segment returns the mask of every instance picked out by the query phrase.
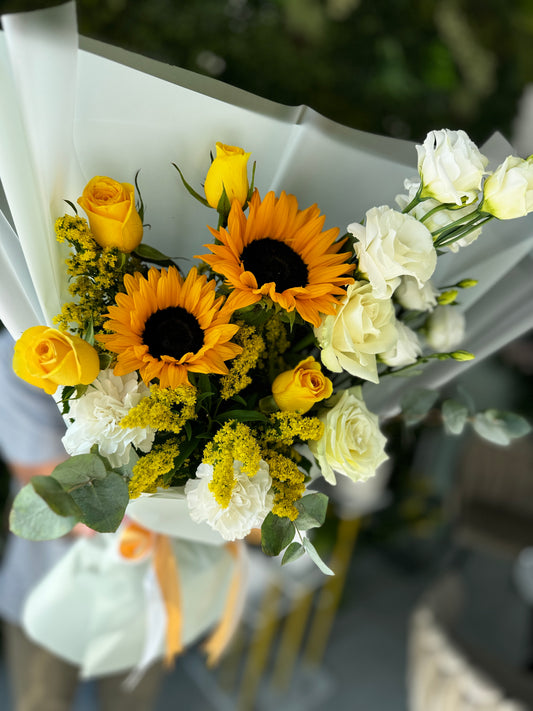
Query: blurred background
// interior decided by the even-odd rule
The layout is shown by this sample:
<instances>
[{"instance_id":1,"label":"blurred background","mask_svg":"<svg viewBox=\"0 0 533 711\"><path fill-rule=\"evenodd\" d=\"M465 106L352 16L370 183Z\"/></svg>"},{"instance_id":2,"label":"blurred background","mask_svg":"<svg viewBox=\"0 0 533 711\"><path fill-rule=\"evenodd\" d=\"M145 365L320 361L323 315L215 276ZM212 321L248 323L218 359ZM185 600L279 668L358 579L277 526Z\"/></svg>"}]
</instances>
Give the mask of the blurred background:
<instances>
[{"instance_id":1,"label":"blurred background","mask_svg":"<svg viewBox=\"0 0 533 711\"><path fill-rule=\"evenodd\" d=\"M242 630L218 672L207 671L197 650L190 650L167 678L156 711L181 707L193 711L266 709L311 710L335 705L338 711L431 711L480 708L504 709L498 699L520 699L523 705L504 708L533 708L532 588L520 583L520 572L532 568L528 550L533 544L533 446L531 436L506 449L485 443L470 431L448 439L430 420L407 428L402 422L389 422L390 464L375 490L360 495L359 503L347 505L342 493L330 491L334 504L317 545L338 572L333 583L298 565L281 572L277 561L265 568L252 557L253 586ZM464 128L478 144L498 130L526 157L533 152L533 4L529 0L178 0L78 0L80 34L201 73L272 100L291 105L305 104L335 121L368 132L421 142L430 129ZM528 335L469 372L462 381L480 409L492 407L515 410L532 419L533 340ZM56 2L0 1L1 13L38 9ZM82 687L75 711L96 709L90 684ZM450 699L462 674L471 705ZM432 679L433 691L425 696L419 678ZM448 692L448 707L437 705L442 688ZM420 656L436 663L420 667ZM0 667L0 684L5 685L5 672Z\"/></svg>"}]
</instances>

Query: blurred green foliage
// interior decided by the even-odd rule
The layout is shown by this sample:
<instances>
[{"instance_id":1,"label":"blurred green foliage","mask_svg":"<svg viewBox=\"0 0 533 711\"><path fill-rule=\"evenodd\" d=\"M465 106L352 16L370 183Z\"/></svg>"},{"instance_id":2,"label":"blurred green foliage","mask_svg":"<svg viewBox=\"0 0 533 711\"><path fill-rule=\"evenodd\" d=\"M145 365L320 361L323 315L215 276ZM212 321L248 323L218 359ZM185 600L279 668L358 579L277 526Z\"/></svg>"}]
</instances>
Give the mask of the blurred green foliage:
<instances>
[{"instance_id":1,"label":"blurred green foliage","mask_svg":"<svg viewBox=\"0 0 533 711\"><path fill-rule=\"evenodd\" d=\"M223 81L284 104L306 104L336 121L370 132L420 140L433 128L464 128L475 141L482 141L497 129L509 137L523 87L533 80L533 2L527 0L375 0L149 0L78 0L80 33L163 61L217 77ZM2 11L18 11L56 4L47 0L0 0Z\"/></svg>"}]
</instances>

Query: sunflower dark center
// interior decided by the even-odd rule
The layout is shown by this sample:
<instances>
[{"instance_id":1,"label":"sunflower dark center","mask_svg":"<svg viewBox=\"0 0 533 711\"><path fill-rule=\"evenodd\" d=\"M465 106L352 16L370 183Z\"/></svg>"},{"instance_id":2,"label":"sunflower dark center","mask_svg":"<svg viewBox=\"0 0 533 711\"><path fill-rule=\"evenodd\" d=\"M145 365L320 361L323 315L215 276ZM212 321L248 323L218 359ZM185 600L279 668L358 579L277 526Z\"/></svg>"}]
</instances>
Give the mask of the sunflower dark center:
<instances>
[{"instance_id":1,"label":"sunflower dark center","mask_svg":"<svg viewBox=\"0 0 533 711\"><path fill-rule=\"evenodd\" d=\"M146 321L143 336L143 341L148 347L150 353L155 359L165 355L179 359L186 353L191 352L195 353L201 348L204 342L204 334L196 318L185 309L181 307L170 307L160 310L151 315Z\"/></svg>"},{"instance_id":2,"label":"sunflower dark center","mask_svg":"<svg viewBox=\"0 0 533 711\"><path fill-rule=\"evenodd\" d=\"M245 270L253 273L260 287L269 282L275 282L277 292L282 292L287 289L295 287L305 287L308 283L308 270L307 266L300 256L287 243L267 237L252 242L243 249L241 257Z\"/></svg>"}]
</instances>

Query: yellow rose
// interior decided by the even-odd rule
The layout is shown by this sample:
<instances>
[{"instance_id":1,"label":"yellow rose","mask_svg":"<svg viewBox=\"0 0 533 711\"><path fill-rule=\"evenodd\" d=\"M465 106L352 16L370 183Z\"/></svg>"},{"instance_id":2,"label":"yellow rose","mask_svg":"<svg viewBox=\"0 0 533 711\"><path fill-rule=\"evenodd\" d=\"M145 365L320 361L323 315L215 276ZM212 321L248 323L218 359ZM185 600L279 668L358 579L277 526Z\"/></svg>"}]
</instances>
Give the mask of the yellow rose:
<instances>
[{"instance_id":1,"label":"yellow rose","mask_svg":"<svg viewBox=\"0 0 533 711\"><path fill-rule=\"evenodd\" d=\"M82 196L78 199L78 203L87 214L92 234L97 243L102 247L116 247L123 252L131 252L136 248L142 239L143 227L140 217L135 207L134 188L131 184L118 182L108 177L96 176L85 187Z\"/></svg>"},{"instance_id":2,"label":"yellow rose","mask_svg":"<svg viewBox=\"0 0 533 711\"><path fill-rule=\"evenodd\" d=\"M242 148L227 145L217 142L216 146L217 156L213 161L207 174L204 186L206 197L210 206L217 209L224 187L230 204L236 198L242 207L246 202L249 190L249 185L247 173L247 162L251 153L245 153Z\"/></svg>"},{"instance_id":3,"label":"yellow rose","mask_svg":"<svg viewBox=\"0 0 533 711\"><path fill-rule=\"evenodd\" d=\"M283 411L299 411L302 415L309 410L317 402L331 396L333 390L331 381L322 373L320 364L312 357L308 357L297 365L294 369L286 371L277 376L272 385L272 393L277 406Z\"/></svg>"},{"instance_id":4,"label":"yellow rose","mask_svg":"<svg viewBox=\"0 0 533 711\"><path fill-rule=\"evenodd\" d=\"M90 384L98 375L100 370L98 353L91 345L81 338L44 326L36 326L26 330L17 341L14 348L13 369L18 376L27 382L44 390L49 394L54 394L58 386L74 386L80 384Z\"/></svg>"}]
</instances>

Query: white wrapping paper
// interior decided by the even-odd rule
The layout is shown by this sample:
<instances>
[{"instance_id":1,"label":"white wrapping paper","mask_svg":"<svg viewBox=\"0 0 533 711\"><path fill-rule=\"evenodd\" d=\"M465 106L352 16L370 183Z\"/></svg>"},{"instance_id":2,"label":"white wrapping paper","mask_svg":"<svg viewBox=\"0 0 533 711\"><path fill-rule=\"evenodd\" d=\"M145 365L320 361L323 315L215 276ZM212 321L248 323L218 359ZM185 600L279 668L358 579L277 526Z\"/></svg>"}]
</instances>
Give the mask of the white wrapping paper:
<instances>
[{"instance_id":1,"label":"white wrapping paper","mask_svg":"<svg viewBox=\"0 0 533 711\"><path fill-rule=\"evenodd\" d=\"M161 600L156 596L147 601L145 588L151 580L151 557L135 562L125 560L117 553L119 533L99 535L78 540L66 555L32 592L25 606L23 618L24 628L30 637L62 658L80 667L80 675L85 678L123 672L136 667L142 660L144 652L151 652L151 658L163 657L166 619L161 612ZM232 555L224 548L191 541L176 540L171 543L178 567L182 602L184 645L191 644L215 624L222 614L231 577L236 563ZM149 648L155 642L156 650Z\"/></svg>"}]
</instances>

